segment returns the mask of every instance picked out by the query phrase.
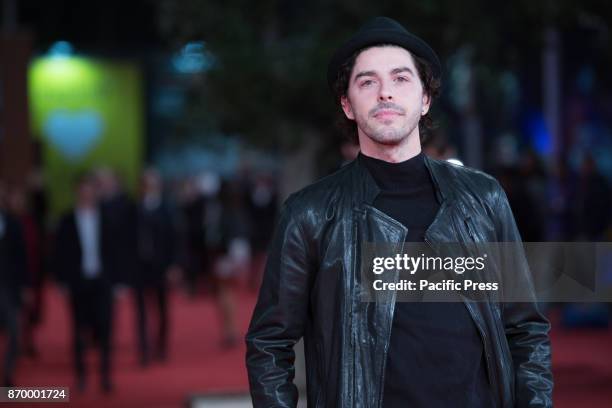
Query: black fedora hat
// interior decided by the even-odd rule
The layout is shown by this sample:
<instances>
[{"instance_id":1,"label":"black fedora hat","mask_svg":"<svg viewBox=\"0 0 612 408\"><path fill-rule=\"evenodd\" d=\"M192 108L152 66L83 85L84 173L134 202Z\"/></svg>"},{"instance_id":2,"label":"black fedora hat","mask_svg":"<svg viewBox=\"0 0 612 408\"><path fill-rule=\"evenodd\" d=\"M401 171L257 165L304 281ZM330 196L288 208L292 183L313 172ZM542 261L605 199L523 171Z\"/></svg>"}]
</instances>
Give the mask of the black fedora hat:
<instances>
[{"instance_id":1,"label":"black fedora hat","mask_svg":"<svg viewBox=\"0 0 612 408\"><path fill-rule=\"evenodd\" d=\"M338 72L343 63L357 51L378 44L391 44L399 46L424 59L430 64L433 74L435 78L440 78L442 70L440 62L436 54L430 46L423 40L417 36L409 32L399 22L387 17L376 17L365 23L352 37L336 50L331 59L328 66L327 78L329 87L333 90L333 85L336 80Z\"/></svg>"}]
</instances>

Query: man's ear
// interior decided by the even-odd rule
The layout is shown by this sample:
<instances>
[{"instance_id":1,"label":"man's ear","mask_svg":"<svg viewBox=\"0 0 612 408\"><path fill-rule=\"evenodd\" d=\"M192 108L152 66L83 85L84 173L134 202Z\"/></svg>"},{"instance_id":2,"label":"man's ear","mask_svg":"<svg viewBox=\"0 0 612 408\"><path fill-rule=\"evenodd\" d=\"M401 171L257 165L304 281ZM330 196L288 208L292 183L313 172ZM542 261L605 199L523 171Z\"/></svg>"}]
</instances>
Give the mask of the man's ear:
<instances>
[{"instance_id":1,"label":"man's ear","mask_svg":"<svg viewBox=\"0 0 612 408\"><path fill-rule=\"evenodd\" d=\"M423 93L422 100L422 111L421 115L423 116L427 114L429 110L431 103L431 98L427 93Z\"/></svg>"},{"instance_id":2,"label":"man's ear","mask_svg":"<svg viewBox=\"0 0 612 408\"><path fill-rule=\"evenodd\" d=\"M340 101L342 109L345 115L348 119L353 120L355 119L350 101L348 99L345 94L345 96L340 97Z\"/></svg>"}]
</instances>

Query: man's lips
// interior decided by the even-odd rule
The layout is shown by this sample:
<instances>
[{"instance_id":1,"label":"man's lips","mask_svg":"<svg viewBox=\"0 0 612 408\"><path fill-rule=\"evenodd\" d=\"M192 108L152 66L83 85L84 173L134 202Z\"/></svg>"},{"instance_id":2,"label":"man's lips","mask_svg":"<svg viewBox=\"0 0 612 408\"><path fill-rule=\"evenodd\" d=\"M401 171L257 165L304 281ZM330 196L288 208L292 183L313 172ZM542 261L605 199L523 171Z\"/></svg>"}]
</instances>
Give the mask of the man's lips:
<instances>
[{"instance_id":1,"label":"man's lips","mask_svg":"<svg viewBox=\"0 0 612 408\"><path fill-rule=\"evenodd\" d=\"M384 109L386 110L380 110L376 112L373 116L376 118L384 118L388 117L397 116L401 115L401 113L397 111L392 110L388 110Z\"/></svg>"}]
</instances>

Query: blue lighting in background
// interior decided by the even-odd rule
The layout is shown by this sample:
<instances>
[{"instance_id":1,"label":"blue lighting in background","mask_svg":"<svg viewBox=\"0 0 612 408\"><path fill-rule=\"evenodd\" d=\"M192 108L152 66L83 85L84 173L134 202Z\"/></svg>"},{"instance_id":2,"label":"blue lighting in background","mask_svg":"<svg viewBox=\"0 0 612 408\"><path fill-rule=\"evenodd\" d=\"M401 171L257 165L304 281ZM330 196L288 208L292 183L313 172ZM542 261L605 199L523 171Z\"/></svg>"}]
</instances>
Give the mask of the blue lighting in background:
<instances>
[{"instance_id":1,"label":"blue lighting in background","mask_svg":"<svg viewBox=\"0 0 612 408\"><path fill-rule=\"evenodd\" d=\"M48 55L52 57L68 57L72 55L74 51L72 46L69 42L65 41L58 41L53 43L49 49Z\"/></svg>"},{"instance_id":2,"label":"blue lighting in background","mask_svg":"<svg viewBox=\"0 0 612 408\"><path fill-rule=\"evenodd\" d=\"M529 145L541 156L547 156L552 154L552 148L553 148L551 135L548 130L543 115L539 112L533 112L527 117L526 128L526 133L528 136Z\"/></svg>"},{"instance_id":3,"label":"blue lighting in background","mask_svg":"<svg viewBox=\"0 0 612 408\"><path fill-rule=\"evenodd\" d=\"M172 59L172 63L174 67L179 73L188 74L194 74L201 73L210 69L214 64L214 58L211 53L207 50L204 42L190 42L183 47Z\"/></svg>"}]
</instances>

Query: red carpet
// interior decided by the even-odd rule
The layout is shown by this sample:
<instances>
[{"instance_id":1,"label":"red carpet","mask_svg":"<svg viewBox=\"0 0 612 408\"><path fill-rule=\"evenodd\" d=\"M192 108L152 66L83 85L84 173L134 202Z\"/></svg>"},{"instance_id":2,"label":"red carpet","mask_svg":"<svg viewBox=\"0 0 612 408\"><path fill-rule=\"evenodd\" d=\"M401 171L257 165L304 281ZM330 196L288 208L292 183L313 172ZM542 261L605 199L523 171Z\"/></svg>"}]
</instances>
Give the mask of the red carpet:
<instances>
[{"instance_id":1,"label":"red carpet","mask_svg":"<svg viewBox=\"0 0 612 408\"><path fill-rule=\"evenodd\" d=\"M552 335L553 357L553 369L555 384L554 402L556 408L608 408L612 406L612 330L566 330L554 328Z\"/></svg>"},{"instance_id":2,"label":"red carpet","mask_svg":"<svg viewBox=\"0 0 612 408\"><path fill-rule=\"evenodd\" d=\"M40 356L35 360L24 358L20 361L16 383L23 386L70 386L72 391L70 407L175 407L184 406L189 395L195 393L232 391L247 392L247 380L244 364L244 344L242 340L235 349L225 350L220 347L220 334L215 306L211 299L201 297L193 301L177 291L172 295L171 308L172 326L170 359L164 364L155 363L143 370L137 363L131 299L127 292L118 298L115 331L115 392L107 397L99 390L97 372L97 353L90 353L88 390L80 396L74 389L67 309L62 295L54 286L48 290L45 322L37 334ZM612 406L612 334L611 330L595 331L566 331L555 328L552 333L555 377L555 408L595 408ZM246 330L256 295L241 291L235 298L239 301L238 321L242 331ZM17 407L32 406L21 402ZM0 408L10 405L0 403Z\"/></svg>"},{"instance_id":3,"label":"red carpet","mask_svg":"<svg viewBox=\"0 0 612 408\"><path fill-rule=\"evenodd\" d=\"M90 349L88 389L80 396L74 388L68 311L62 295L55 287L49 289L47 298L46 319L37 336L40 354L37 360L23 359L19 365L16 383L23 386L71 386L70 406L81 407L183 407L189 395L193 393L224 391L248 392L248 384L244 363L245 346L241 338L237 347L229 350L220 347L221 338L215 305L211 299L202 297L193 300L175 290L170 303L171 329L169 358L166 363L154 363L143 369L138 364L134 326L134 311L128 291L118 297L116 308L114 368L115 392L109 396L104 395L100 390L97 372L98 353ZM254 294L242 292L235 297L240 303L238 310L238 323L245 332L256 298ZM22 403L19 407L28 406Z\"/></svg>"}]
</instances>

